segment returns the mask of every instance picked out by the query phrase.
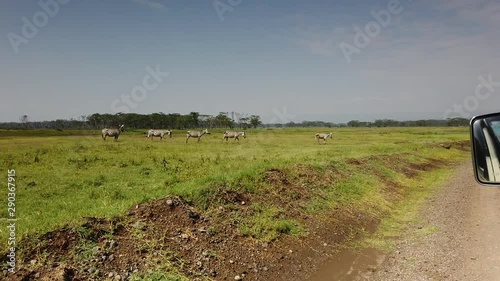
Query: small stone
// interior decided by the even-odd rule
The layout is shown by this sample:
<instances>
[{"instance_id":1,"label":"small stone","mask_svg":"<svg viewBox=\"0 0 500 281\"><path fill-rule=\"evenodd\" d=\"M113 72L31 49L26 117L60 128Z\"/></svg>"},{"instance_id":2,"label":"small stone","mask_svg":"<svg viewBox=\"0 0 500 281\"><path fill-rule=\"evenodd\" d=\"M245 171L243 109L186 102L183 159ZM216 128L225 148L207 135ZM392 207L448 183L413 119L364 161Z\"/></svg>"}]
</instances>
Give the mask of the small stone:
<instances>
[{"instance_id":1,"label":"small stone","mask_svg":"<svg viewBox=\"0 0 500 281\"><path fill-rule=\"evenodd\" d=\"M173 201L170 199L169 198L166 202L168 206L173 206Z\"/></svg>"},{"instance_id":2,"label":"small stone","mask_svg":"<svg viewBox=\"0 0 500 281\"><path fill-rule=\"evenodd\" d=\"M112 248L116 247L118 243L114 240L110 240L109 243L109 247Z\"/></svg>"},{"instance_id":3,"label":"small stone","mask_svg":"<svg viewBox=\"0 0 500 281\"><path fill-rule=\"evenodd\" d=\"M232 264L235 262L233 260L229 260L229 263Z\"/></svg>"},{"instance_id":4,"label":"small stone","mask_svg":"<svg viewBox=\"0 0 500 281\"><path fill-rule=\"evenodd\" d=\"M108 278L112 278L114 275L114 273L113 272L109 272L108 274Z\"/></svg>"},{"instance_id":5,"label":"small stone","mask_svg":"<svg viewBox=\"0 0 500 281\"><path fill-rule=\"evenodd\" d=\"M139 221L137 221L137 222L133 224L133 227L137 229L143 230L145 228L145 224L143 222Z\"/></svg>"},{"instance_id":6,"label":"small stone","mask_svg":"<svg viewBox=\"0 0 500 281\"><path fill-rule=\"evenodd\" d=\"M293 251L291 250L289 250L289 253L293 253Z\"/></svg>"},{"instance_id":7,"label":"small stone","mask_svg":"<svg viewBox=\"0 0 500 281\"><path fill-rule=\"evenodd\" d=\"M329 244L325 243L322 245L326 247L326 246Z\"/></svg>"},{"instance_id":8,"label":"small stone","mask_svg":"<svg viewBox=\"0 0 500 281\"><path fill-rule=\"evenodd\" d=\"M121 280L121 276L120 275L116 275L114 279L117 280Z\"/></svg>"},{"instance_id":9,"label":"small stone","mask_svg":"<svg viewBox=\"0 0 500 281\"><path fill-rule=\"evenodd\" d=\"M194 221L196 221L200 219L200 214L199 214L196 212L192 210L189 210L188 213L188 217L192 219Z\"/></svg>"},{"instance_id":10,"label":"small stone","mask_svg":"<svg viewBox=\"0 0 500 281\"><path fill-rule=\"evenodd\" d=\"M268 268L267 267L263 267L262 270L264 271L268 271Z\"/></svg>"},{"instance_id":11,"label":"small stone","mask_svg":"<svg viewBox=\"0 0 500 281\"><path fill-rule=\"evenodd\" d=\"M234 277L234 280L242 280L243 278L241 276L237 275Z\"/></svg>"},{"instance_id":12,"label":"small stone","mask_svg":"<svg viewBox=\"0 0 500 281\"><path fill-rule=\"evenodd\" d=\"M244 200L243 202L242 200L241 205L245 205L246 204Z\"/></svg>"}]
</instances>

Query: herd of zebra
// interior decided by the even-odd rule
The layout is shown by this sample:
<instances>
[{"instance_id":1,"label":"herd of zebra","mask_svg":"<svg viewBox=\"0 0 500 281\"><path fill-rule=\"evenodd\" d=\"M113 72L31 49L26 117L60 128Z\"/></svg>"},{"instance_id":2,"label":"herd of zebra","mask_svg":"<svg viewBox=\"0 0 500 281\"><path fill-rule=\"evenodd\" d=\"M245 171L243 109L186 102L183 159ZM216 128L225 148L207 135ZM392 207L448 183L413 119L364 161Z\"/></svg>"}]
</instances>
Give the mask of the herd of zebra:
<instances>
[{"instance_id":1,"label":"herd of zebra","mask_svg":"<svg viewBox=\"0 0 500 281\"><path fill-rule=\"evenodd\" d=\"M117 129L112 129L104 128L102 131L102 136L103 140L106 140L106 137L114 137L114 140L117 141L120 133L124 131L124 123ZM147 139L151 138L153 140L154 137L160 137L160 140L162 140L164 136L169 136L167 137L172 138L172 130L156 130L150 129L147 133ZM240 141L240 137L246 138L245 132L238 132L224 131L222 140L228 141L229 138ZM198 142L200 142L201 137L206 134L212 134L206 129L202 131L187 131L186 138L186 144L190 138L197 138ZM324 134L316 133L314 138L318 141L323 140L325 144L328 138L332 139L333 133Z\"/></svg>"}]
</instances>

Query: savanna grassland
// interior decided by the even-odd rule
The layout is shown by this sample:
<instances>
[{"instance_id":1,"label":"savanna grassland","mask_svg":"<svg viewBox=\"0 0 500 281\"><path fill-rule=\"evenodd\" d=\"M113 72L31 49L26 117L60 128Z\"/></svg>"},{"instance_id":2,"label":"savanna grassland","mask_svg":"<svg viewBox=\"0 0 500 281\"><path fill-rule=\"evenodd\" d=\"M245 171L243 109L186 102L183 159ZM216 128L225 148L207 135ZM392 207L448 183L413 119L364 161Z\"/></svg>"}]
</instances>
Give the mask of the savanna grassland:
<instances>
[{"instance_id":1,"label":"savanna grassland","mask_svg":"<svg viewBox=\"0 0 500 281\"><path fill-rule=\"evenodd\" d=\"M287 268L270 266L269 261L281 255L282 245L299 253L304 241L326 243L329 231L320 228L337 229L342 235L330 239L329 245L347 241L401 209L402 203L423 190L427 192L437 183L444 180L454 165L469 157L467 128L375 128L265 129L247 130L247 137L238 142L222 140L222 130L213 130L198 143L192 138L186 145L184 132L174 131L173 138L148 140L143 131L124 131L116 143L110 138L103 142L98 131L0 131L0 163L5 179L9 169L16 169L16 199L18 252L20 273L12 279L38 274L37 278L51 274L47 268L63 265L63 272L80 280L110 278L120 273L128 278L160 280L162 276L175 280L199 278L221 280L242 273L250 262L258 269L260 263L268 263L256 271L247 270L245 279L256 280L267 274L267 280ZM252 262L235 248L254 249L256 243L266 243L266 254L255 252L260 262ZM190 225L174 215L164 215L169 209L187 211L195 228L204 230L195 235ZM57 249L50 248L56 230L74 239ZM158 242L174 229L181 242L177 246ZM119 247L100 252L109 241L128 242L130 253ZM334 135L325 145L316 143L314 137L315 132L330 132ZM7 202L5 189L0 210L1 219L7 218ZM99 266L96 258L114 256L111 266ZM0 236L1 246L6 249L8 233L2 225ZM204 235L209 237L202 250L195 251L197 243L204 240L196 235ZM135 266L134 260L160 260L152 264L142 262ZM289 262L301 259L290 252ZM188 252L181 244L195 245ZM91 235L93 229L105 229ZM229 254L233 262L228 266ZM119 264L116 257L123 257Z\"/></svg>"}]
</instances>

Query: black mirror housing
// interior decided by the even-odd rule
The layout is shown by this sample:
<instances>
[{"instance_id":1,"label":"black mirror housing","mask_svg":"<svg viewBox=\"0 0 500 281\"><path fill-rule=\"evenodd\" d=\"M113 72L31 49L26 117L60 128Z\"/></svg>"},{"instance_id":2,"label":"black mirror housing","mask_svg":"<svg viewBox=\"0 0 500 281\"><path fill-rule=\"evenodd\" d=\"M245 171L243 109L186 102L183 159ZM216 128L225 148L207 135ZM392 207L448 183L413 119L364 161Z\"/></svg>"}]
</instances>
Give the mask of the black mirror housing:
<instances>
[{"instance_id":1,"label":"black mirror housing","mask_svg":"<svg viewBox=\"0 0 500 281\"><path fill-rule=\"evenodd\" d=\"M496 186L500 186L500 113L493 113L495 114L480 115L472 118L470 122L471 148L475 179L482 185Z\"/></svg>"}]
</instances>

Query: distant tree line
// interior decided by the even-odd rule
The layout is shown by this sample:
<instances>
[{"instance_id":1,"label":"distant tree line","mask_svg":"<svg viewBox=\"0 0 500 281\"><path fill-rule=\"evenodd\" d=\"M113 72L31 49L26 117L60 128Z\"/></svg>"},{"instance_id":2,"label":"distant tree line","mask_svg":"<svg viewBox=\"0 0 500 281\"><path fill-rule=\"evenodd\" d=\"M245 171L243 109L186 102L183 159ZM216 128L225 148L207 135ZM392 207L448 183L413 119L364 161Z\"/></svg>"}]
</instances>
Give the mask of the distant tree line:
<instances>
[{"instance_id":1,"label":"distant tree line","mask_svg":"<svg viewBox=\"0 0 500 281\"><path fill-rule=\"evenodd\" d=\"M177 113L166 114L161 112L160 113L144 114L131 113L103 114L96 113L86 116L81 116L77 119L59 119L51 121L30 121L28 116L24 115L20 117L20 122L12 122L0 123L0 128L7 129L57 129L61 130L68 129L92 129L113 128L117 127L121 124L125 124L128 129L143 129L152 128L157 129L161 128L170 129L224 128L230 129L237 128L255 128L263 124L259 115L249 115L232 112L221 112L217 115L204 115L197 112L191 112L185 115Z\"/></svg>"},{"instance_id":2,"label":"distant tree line","mask_svg":"<svg viewBox=\"0 0 500 281\"><path fill-rule=\"evenodd\" d=\"M291 122L284 124L265 124L264 127L447 127L451 126L455 127L462 126L469 126L469 120L464 118L450 118L452 119L442 120L428 119L424 120L404 121L400 121L389 119L378 119L372 122L361 121L357 120L352 120L346 123L336 123L320 121L315 121Z\"/></svg>"},{"instance_id":3,"label":"distant tree line","mask_svg":"<svg viewBox=\"0 0 500 281\"><path fill-rule=\"evenodd\" d=\"M352 120L347 123L347 127L446 127L451 126L455 127L462 126L469 126L469 120L465 118L451 118L446 120L429 119L423 120L399 121L388 119L378 119L373 122L363 122L356 120Z\"/></svg>"},{"instance_id":4,"label":"distant tree line","mask_svg":"<svg viewBox=\"0 0 500 281\"><path fill-rule=\"evenodd\" d=\"M100 129L105 127L112 128L118 127L121 124L125 124L127 128L134 129L162 128L167 129L175 129L222 128L233 129L238 128L242 129L262 127L430 127L469 126L469 120L464 118L453 118L445 120L438 120L432 119L408 121L400 121L389 119L378 119L372 122L353 120L346 123L338 123L319 121L290 122L285 124L263 124L259 115L249 115L232 112L221 112L216 115L206 115L195 112L191 112L187 114L171 113L167 114L160 112L159 113L143 114L132 113L102 114L96 113L86 116L80 116L80 118L67 120L63 119L59 119L51 121L38 121L32 122L27 115L20 116L19 122L8 122L0 123L0 129L56 129L60 130L71 129Z\"/></svg>"}]
</instances>

